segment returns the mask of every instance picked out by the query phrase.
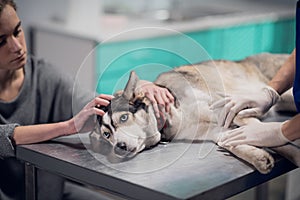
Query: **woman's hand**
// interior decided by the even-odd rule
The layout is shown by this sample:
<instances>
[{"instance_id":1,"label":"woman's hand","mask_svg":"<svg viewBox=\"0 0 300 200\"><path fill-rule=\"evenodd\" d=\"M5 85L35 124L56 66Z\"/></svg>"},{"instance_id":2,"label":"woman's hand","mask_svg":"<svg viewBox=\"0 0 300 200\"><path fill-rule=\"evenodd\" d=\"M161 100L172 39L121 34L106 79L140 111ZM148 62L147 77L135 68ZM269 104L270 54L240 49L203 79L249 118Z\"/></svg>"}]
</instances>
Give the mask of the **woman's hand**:
<instances>
[{"instance_id":1,"label":"woman's hand","mask_svg":"<svg viewBox=\"0 0 300 200\"><path fill-rule=\"evenodd\" d=\"M97 115L103 116L105 113L104 111L100 109L100 106L107 106L110 102L110 100L114 97L111 95L102 94L96 97L85 106L84 107L78 114L71 119L72 123L74 126L75 132L86 132L91 131L94 127L95 123L94 116Z\"/></svg>"},{"instance_id":2,"label":"woman's hand","mask_svg":"<svg viewBox=\"0 0 300 200\"><path fill-rule=\"evenodd\" d=\"M153 106L154 110L155 113L158 118L161 116L160 111L170 112L170 105L174 103L174 98L172 94L170 93L168 89L161 87L158 86L151 82L143 80L140 80L139 83L139 87L137 91L135 92L139 93L141 92L142 93L150 100Z\"/></svg>"}]
</instances>

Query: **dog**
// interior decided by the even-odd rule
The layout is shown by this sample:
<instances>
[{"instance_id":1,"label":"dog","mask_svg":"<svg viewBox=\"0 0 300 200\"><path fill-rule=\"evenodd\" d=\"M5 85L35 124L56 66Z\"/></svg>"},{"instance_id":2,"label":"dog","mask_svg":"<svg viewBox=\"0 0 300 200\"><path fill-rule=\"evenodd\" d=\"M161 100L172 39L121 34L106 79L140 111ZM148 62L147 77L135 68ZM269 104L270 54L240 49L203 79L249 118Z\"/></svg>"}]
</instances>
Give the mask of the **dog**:
<instances>
[{"instance_id":1,"label":"dog","mask_svg":"<svg viewBox=\"0 0 300 200\"><path fill-rule=\"evenodd\" d=\"M211 141L217 144L222 134L223 128L218 125L217 120L221 110L214 110L210 109L211 105L225 96L235 94L246 95L252 90L263 88L274 75L287 58L287 54L275 54L263 53L248 57L239 61L218 60L206 61L196 64L177 67L172 70L160 74L154 82L158 86L166 88L174 95L175 101L170 108L170 112L164 113L162 118L158 119L155 115L153 106L147 97L136 89L140 88L138 75L133 70L130 74L130 77L124 90L115 94L115 98L112 99L110 104L105 109L106 113L103 117L99 117L94 131L89 134L90 138L92 150L108 155L112 155L122 160L131 159L139 153L148 148L152 148L160 142L164 141L179 140L183 139L192 141L197 140L206 140ZM274 160L270 153L263 149L248 145L240 145L233 147L221 147L251 164L260 172L265 174L270 172L274 165ZM292 101L292 95L290 93L282 96L280 104L278 102L277 110L295 111ZM243 125L253 118L246 119L235 119L230 129Z\"/></svg>"}]
</instances>

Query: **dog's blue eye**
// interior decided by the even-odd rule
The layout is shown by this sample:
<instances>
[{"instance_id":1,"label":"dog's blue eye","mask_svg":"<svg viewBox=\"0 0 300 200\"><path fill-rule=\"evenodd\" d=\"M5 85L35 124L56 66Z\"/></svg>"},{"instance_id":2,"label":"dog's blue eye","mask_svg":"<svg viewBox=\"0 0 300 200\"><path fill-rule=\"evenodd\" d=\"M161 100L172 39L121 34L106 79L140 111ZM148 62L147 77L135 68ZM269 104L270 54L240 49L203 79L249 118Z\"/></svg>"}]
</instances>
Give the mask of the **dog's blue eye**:
<instances>
[{"instance_id":1,"label":"dog's blue eye","mask_svg":"<svg viewBox=\"0 0 300 200\"><path fill-rule=\"evenodd\" d=\"M111 138L110 137L110 133L108 132L103 132L103 136L107 139Z\"/></svg>"},{"instance_id":2,"label":"dog's blue eye","mask_svg":"<svg viewBox=\"0 0 300 200\"><path fill-rule=\"evenodd\" d=\"M128 114L123 114L122 116L121 114L120 121L122 123L123 123L127 121L128 119Z\"/></svg>"}]
</instances>

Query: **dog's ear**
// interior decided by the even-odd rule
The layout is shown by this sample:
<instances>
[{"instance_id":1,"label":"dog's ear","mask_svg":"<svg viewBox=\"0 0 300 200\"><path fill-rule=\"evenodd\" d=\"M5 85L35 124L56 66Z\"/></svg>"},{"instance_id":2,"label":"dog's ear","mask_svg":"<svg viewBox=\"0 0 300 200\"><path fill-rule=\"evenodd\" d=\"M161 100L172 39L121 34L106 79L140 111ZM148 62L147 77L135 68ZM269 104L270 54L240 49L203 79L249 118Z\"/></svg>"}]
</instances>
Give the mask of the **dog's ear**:
<instances>
[{"instance_id":1,"label":"dog's ear","mask_svg":"<svg viewBox=\"0 0 300 200\"><path fill-rule=\"evenodd\" d=\"M133 71L131 71L129 79L124 90L123 94L122 94L125 99L129 101L134 97L134 92L136 87L139 80L139 79L135 72Z\"/></svg>"},{"instance_id":2,"label":"dog's ear","mask_svg":"<svg viewBox=\"0 0 300 200\"><path fill-rule=\"evenodd\" d=\"M101 105L100 107L96 107L98 108L104 111L104 112L108 112L109 110L109 108L110 104L109 104L106 106ZM97 122L100 126L102 123L102 116L98 115L96 116Z\"/></svg>"},{"instance_id":3,"label":"dog's ear","mask_svg":"<svg viewBox=\"0 0 300 200\"><path fill-rule=\"evenodd\" d=\"M112 95L115 97L119 97L122 96L122 95L124 91L122 90L120 90L116 92Z\"/></svg>"}]
</instances>

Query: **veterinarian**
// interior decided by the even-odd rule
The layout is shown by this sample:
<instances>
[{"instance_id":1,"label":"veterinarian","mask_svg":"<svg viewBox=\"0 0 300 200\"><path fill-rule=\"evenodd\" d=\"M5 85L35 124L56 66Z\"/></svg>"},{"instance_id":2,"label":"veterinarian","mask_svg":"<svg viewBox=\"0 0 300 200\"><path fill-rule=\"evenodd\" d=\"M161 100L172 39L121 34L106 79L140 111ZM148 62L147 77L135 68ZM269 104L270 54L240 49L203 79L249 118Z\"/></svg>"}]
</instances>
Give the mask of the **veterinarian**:
<instances>
[{"instance_id":1,"label":"veterinarian","mask_svg":"<svg viewBox=\"0 0 300 200\"><path fill-rule=\"evenodd\" d=\"M225 106L219 118L219 124L227 128L230 126L235 116L241 118L250 117L259 117L265 114L278 100L283 93L292 87L295 73L295 62L296 50L294 50L287 60L279 70L270 82L268 86L256 92L251 93L247 96L236 96L226 97L213 105L214 109L221 106ZM232 130L225 132L220 141L221 146L222 145L234 146L242 144L248 144L256 146L273 147L283 145L296 139L300 138L300 114L298 114L291 119L284 122L266 122L254 121L248 124Z\"/></svg>"},{"instance_id":2,"label":"veterinarian","mask_svg":"<svg viewBox=\"0 0 300 200\"><path fill-rule=\"evenodd\" d=\"M282 94L293 86L294 101L298 112L300 112L300 52L297 53L296 49L300 49L300 1L297 2L296 21L296 47L283 65L269 83L268 86L260 90L255 93L251 93L247 96L234 96L226 98L215 103L212 107L215 108L225 106L219 120L219 124L223 125L226 129L229 127L236 116L240 118L251 117L259 117L265 114L278 100ZM253 122L233 130L226 132L221 139L221 145L231 145L233 146L241 144L248 144L258 146L271 147L283 145L292 141L300 138L300 114L298 114L291 119L283 122L270 122L266 123L258 121Z\"/></svg>"},{"instance_id":3,"label":"veterinarian","mask_svg":"<svg viewBox=\"0 0 300 200\"><path fill-rule=\"evenodd\" d=\"M234 96L217 102L213 107L224 106L223 113L219 119L219 124L223 125L226 129L230 126L235 116L237 116L241 118L254 116L255 117L259 117L266 113L278 100L282 94L293 86L293 92L294 100L298 113L300 112L300 1L298 1L296 11L296 47L289 57L266 87L261 90L243 97ZM251 144L257 146L267 147L280 146L300 138L300 114L298 114L289 120L282 122L270 122L266 123L257 121L238 128L231 131L225 132L224 137L221 138L219 146L233 146L241 144ZM291 172L287 175L286 190L285 198L289 199L299 199L300 193L298 189L299 184L300 172L298 168L298 170Z\"/></svg>"},{"instance_id":4,"label":"veterinarian","mask_svg":"<svg viewBox=\"0 0 300 200\"><path fill-rule=\"evenodd\" d=\"M26 144L40 142L55 138L61 136L75 134L81 131L86 132L94 128L91 123L94 115L103 115L105 112L96 106L106 106L113 97L109 95L102 94L96 97L85 91L80 91L77 96L72 96L73 84L72 80L63 75L50 65L33 57L27 56L27 49L24 35L20 20L16 12L16 3L12 0L0 0L0 199L24 199L24 168L23 164L15 159L15 146L21 144ZM70 184L64 188L64 179L41 170L38 170L38 199L100 199L99 194L85 188ZM144 82L143 90L156 107L158 113L158 104L168 109L168 105L174 100L172 96L166 89L160 88L150 83ZM80 107L79 112L73 115L72 110L74 103Z\"/></svg>"}]
</instances>

